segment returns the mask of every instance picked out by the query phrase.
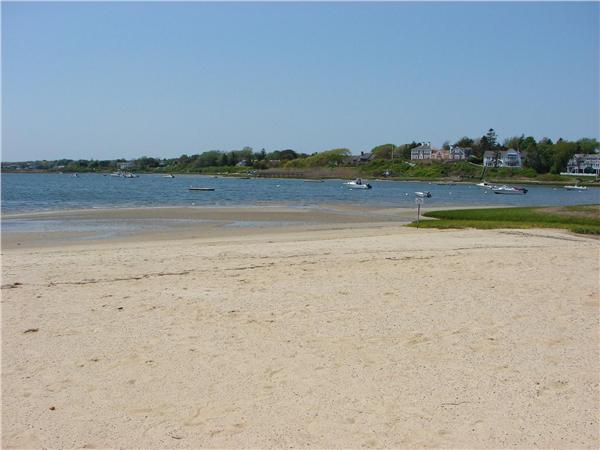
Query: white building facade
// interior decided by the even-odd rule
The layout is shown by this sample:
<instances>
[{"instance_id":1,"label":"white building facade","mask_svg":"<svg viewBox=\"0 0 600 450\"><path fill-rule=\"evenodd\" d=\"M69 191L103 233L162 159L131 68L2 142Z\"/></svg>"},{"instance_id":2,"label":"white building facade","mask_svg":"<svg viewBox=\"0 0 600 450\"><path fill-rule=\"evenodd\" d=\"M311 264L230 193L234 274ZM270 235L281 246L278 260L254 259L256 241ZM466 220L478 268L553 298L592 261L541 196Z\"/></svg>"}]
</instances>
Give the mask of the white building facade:
<instances>
[{"instance_id":1,"label":"white building facade","mask_svg":"<svg viewBox=\"0 0 600 450\"><path fill-rule=\"evenodd\" d=\"M583 174L596 175L600 174L600 154L576 154L567 162L567 174Z\"/></svg>"},{"instance_id":2,"label":"white building facade","mask_svg":"<svg viewBox=\"0 0 600 450\"><path fill-rule=\"evenodd\" d=\"M432 158L432 149L430 144L422 144L419 146L411 149L411 160L427 160Z\"/></svg>"},{"instance_id":3,"label":"white building facade","mask_svg":"<svg viewBox=\"0 0 600 450\"><path fill-rule=\"evenodd\" d=\"M514 149L508 149L510 150L495 152L497 151L485 151L483 158L483 165L489 167L509 167L518 168L522 167L522 153Z\"/></svg>"}]
</instances>

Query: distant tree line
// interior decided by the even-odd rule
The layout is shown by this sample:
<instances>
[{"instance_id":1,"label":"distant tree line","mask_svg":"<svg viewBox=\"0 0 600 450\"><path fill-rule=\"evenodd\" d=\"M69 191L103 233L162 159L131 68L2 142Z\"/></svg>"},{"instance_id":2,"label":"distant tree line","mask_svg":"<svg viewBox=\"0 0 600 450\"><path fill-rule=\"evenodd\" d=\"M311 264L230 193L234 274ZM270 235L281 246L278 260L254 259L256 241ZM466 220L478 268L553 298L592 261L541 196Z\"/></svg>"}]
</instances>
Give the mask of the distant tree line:
<instances>
[{"instance_id":1,"label":"distant tree line","mask_svg":"<svg viewBox=\"0 0 600 450\"><path fill-rule=\"evenodd\" d=\"M196 172L226 170L258 170L276 167L293 168L338 167L353 164L351 151L346 148L339 148L306 154L290 149L278 150L267 152L264 148L257 152L252 147L245 147L240 150L223 151L211 150L192 155L184 154L177 158L166 159L144 156L128 162L124 159L110 160L79 160L63 159L51 161L31 161L24 163L2 163L3 170L18 164L23 168L52 171L76 171L80 172L93 171L103 172L119 170L122 164L128 163L127 170L146 172ZM452 145L471 149L470 162L481 163L485 151L500 152L511 148L523 152L524 156L525 166L540 174L549 173L558 173L564 170L570 158L577 153L587 154L597 152L600 148L599 140L587 138L572 141L559 138L555 143L549 138L543 138L538 141L533 137L524 135L509 137L500 142L494 130L490 128L483 136L473 138L465 136L459 139ZM397 145L389 143L378 145L370 150L371 156L370 160L379 164L386 161L398 162L410 160L412 149L424 143L412 141L408 143ZM442 147L448 150L451 146L450 141L445 141Z\"/></svg>"}]
</instances>

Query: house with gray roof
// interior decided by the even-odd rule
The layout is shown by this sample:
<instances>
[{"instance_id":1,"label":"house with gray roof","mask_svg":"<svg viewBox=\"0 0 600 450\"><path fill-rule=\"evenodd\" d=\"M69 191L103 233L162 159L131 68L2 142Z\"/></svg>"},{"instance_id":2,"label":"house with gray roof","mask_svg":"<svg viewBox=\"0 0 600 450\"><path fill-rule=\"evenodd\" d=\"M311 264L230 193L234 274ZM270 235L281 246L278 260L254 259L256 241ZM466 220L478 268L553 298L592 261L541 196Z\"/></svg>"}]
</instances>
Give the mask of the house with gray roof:
<instances>
[{"instance_id":1,"label":"house with gray roof","mask_svg":"<svg viewBox=\"0 0 600 450\"><path fill-rule=\"evenodd\" d=\"M449 151L449 159L452 160L462 160L466 159L471 155L472 151L471 147L466 147L452 146Z\"/></svg>"},{"instance_id":2,"label":"house with gray roof","mask_svg":"<svg viewBox=\"0 0 600 450\"><path fill-rule=\"evenodd\" d=\"M487 167L509 167L518 168L522 167L522 154L517 150L513 149L509 149L505 151L485 151L483 157L483 165Z\"/></svg>"},{"instance_id":3,"label":"house with gray roof","mask_svg":"<svg viewBox=\"0 0 600 450\"><path fill-rule=\"evenodd\" d=\"M422 144L415 148L411 149L411 160L428 160L432 158L432 146L428 143L426 144Z\"/></svg>"},{"instance_id":4,"label":"house with gray roof","mask_svg":"<svg viewBox=\"0 0 600 450\"><path fill-rule=\"evenodd\" d=\"M576 154L567 162L567 169L566 174L595 175L600 174L600 154Z\"/></svg>"}]
</instances>

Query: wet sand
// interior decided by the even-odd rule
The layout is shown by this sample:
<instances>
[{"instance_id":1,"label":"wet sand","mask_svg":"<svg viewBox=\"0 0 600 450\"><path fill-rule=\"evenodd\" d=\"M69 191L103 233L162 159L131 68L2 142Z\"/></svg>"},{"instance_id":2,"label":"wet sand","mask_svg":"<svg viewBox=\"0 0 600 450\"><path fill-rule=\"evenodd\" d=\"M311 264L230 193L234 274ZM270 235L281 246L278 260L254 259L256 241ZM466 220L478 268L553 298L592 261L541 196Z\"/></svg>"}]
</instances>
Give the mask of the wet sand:
<instances>
[{"instance_id":1,"label":"wet sand","mask_svg":"<svg viewBox=\"0 0 600 450\"><path fill-rule=\"evenodd\" d=\"M151 232L134 238L44 243L31 239L25 246L2 245L2 448L116 448L245 448L249 447L372 448L599 448L598 241L556 230L437 231L402 227L398 216L383 211L343 220L289 227L215 228L209 234L189 235L172 227L158 239ZM239 213L221 218L226 222L242 217Z\"/></svg>"},{"instance_id":2,"label":"wet sand","mask_svg":"<svg viewBox=\"0 0 600 450\"><path fill-rule=\"evenodd\" d=\"M414 209L400 208L368 208L351 205L322 205L318 207L293 208L277 206L259 207L192 207L126 208L55 211L3 215L2 247L6 249L17 248L78 245L82 240L89 243L102 242L108 239L121 242L194 238L220 237L259 234L263 234L267 228L272 233L285 233L293 231L339 228L350 228L367 224L371 226L394 223L407 223L416 219ZM10 227L16 222L17 227Z\"/></svg>"}]
</instances>

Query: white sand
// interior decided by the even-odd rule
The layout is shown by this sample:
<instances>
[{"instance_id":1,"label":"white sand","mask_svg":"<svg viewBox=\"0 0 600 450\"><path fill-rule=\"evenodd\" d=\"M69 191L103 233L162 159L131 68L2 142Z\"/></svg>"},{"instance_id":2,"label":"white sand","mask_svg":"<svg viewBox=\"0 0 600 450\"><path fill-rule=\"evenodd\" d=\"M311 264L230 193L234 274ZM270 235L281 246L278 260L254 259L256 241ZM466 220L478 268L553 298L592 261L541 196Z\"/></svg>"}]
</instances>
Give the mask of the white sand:
<instances>
[{"instance_id":1,"label":"white sand","mask_svg":"<svg viewBox=\"0 0 600 450\"><path fill-rule=\"evenodd\" d=\"M598 241L553 230L444 231L408 229L392 224L384 227L255 234L197 239L79 244L63 248L42 247L3 249L2 332L2 448L139 447L147 448L252 447L356 447L598 448L599 297Z\"/></svg>"}]
</instances>

